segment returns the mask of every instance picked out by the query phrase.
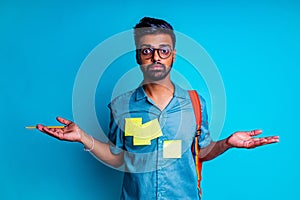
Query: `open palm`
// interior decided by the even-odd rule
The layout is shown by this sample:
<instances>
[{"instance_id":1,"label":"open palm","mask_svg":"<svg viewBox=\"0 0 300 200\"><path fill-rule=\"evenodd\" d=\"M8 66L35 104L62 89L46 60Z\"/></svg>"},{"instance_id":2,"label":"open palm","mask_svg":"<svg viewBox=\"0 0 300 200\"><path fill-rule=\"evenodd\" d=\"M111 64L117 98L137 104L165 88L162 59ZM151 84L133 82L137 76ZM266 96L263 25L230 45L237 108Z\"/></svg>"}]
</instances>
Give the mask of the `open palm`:
<instances>
[{"instance_id":1,"label":"open palm","mask_svg":"<svg viewBox=\"0 0 300 200\"><path fill-rule=\"evenodd\" d=\"M261 138L257 138L253 137L256 136L262 133L262 130L254 130L252 131L244 131L236 132L230 136L227 140L227 142L230 146L240 148L253 148L264 145L274 143L279 141L279 137L277 136L263 137Z\"/></svg>"},{"instance_id":2,"label":"open palm","mask_svg":"<svg viewBox=\"0 0 300 200\"><path fill-rule=\"evenodd\" d=\"M61 123L65 125L65 127L63 128L47 128L46 126L39 124L37 125L37 129L47 134L60 140L71 141L75 141L79 142L81 140L82 134L82 130L73 122L69 120L59 117L55 118Z\"/></svg>"}]
</instances>

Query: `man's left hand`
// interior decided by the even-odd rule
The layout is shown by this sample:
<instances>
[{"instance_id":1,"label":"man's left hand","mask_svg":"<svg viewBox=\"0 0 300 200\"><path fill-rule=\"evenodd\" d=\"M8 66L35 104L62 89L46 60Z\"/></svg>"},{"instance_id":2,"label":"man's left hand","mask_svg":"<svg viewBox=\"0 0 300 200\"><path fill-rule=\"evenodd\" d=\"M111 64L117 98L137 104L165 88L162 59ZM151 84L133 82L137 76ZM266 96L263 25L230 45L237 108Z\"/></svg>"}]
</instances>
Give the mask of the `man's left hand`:
<instances>
[{"instance_id":1,"label":"man's left hand","mask_svg":"<svg viewBox=\"0 0 300 200\"><path fill-rule=\"evenodd\" d=\"M258 138L254 138L254 136L256 136L262 133L262 130L253 130L251 131L242 131L236 132L229 137L228 136L227 143L228 145L232 147L243 148L253 148L264 145L274 143L279 142L279 136L273 136Z\"/></svg>"}]
</instances>

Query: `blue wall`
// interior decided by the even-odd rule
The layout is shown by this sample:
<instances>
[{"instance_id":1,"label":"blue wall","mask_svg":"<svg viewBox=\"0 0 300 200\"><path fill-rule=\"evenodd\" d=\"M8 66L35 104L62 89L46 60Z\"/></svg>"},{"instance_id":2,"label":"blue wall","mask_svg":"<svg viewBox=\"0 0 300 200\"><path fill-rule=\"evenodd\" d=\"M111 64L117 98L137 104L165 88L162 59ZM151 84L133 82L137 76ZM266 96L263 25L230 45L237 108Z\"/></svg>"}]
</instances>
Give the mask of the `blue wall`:
<instances>
[{"instance_id":1,"label":"blue wall","mask_svg":"<svg viewBox=\"0 0 300 200\"><path fill-rule=\"evenodd\" d=\"M24 126L38 123L55 124L55 116L61 116L72 119L72 92L76 74L87 55L101 42L113 35L129 29L143 16L151 16L165 19L171 22L175 29L191 37L204 47L216 64L221 74L226 91L227 111L225 123L221 138L227 137L235 131L262 128L265 136L279 134L281 138L281 143L250 150L233 149L214 160L204 164L203 177L204 199L227 199L236 200L257 199L296 199L299 176L299 161L297 139L300 119L299 92L300 58L299 53L300 39L300 4L297 0L257 1L212 1L208 2L196 1L148 1L146 5L136 1L118 0L105 3L77 1L43 1L0 1L0 49L1 119L0 157L2 161L0 167L0 199L16 200L32 199L70 199L74 200L117 199L120 192L122 173L104 165L82 150L82 145L56 140L38 132L25 130ZM209 94L203 90L203 96L209 100ZM128 63L134 63L134 57Z\"/></svg>"}]
</instances>

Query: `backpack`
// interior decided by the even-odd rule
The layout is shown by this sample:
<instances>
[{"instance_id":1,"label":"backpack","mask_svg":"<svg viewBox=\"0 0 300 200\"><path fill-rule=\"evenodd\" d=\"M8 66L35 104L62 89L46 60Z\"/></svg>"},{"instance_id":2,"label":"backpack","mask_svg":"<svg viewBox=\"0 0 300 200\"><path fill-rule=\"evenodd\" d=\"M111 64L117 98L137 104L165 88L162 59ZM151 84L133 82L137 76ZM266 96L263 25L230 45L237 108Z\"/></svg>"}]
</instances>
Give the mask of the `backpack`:
<instances>
[{"instance_id":1,"label":"backpack","mask_svg":"<svg viewBox=\"0 0 300 200\"><path fill-rule=\"evenodd\" d=\"M202 167L202 163L199 157L200 151L199 144L198 146L199 138L199 137L201 133L202 115L201 108L201 103L198 94L196 90L188 90L193 107L196 120L197 130L194 140L192 144L191 149L193 156L195 162L197 175L198 179L198 183L197 186L199 191L199 195L200 197L202 196L201 183L200 185L202 177L201 176Z\"/></svg>"}]
</instances>

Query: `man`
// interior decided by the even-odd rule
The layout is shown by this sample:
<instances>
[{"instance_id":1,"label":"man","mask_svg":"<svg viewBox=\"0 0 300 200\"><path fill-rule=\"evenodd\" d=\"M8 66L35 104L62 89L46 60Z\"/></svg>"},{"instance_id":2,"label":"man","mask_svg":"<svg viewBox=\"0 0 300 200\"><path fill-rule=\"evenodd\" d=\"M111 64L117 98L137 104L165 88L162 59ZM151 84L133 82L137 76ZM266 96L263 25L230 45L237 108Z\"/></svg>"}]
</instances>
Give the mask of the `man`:
<instances>
[{"instance_id":1,"label":"man","mask_svg":"<svg viewBox=\"0 0 300 200\"><path fill-rule=\"evenodd\" d=\"M243 148L252 148L280 141L278 136L259 138L252 138L263 131L257 130L245 132L236 132L226 139L215 142L211 140L208 129L206 105L204 100L200 95L202 117L201 136L196 136L196 122L194 112L188 92L175 84L171 81L170 72L176 57L175 45L176 41L172 26L163 20L145 17L134 27L134 33L136 48L136 58L144 77L142 84L136 89L119 96L110 103L111 117L110 130L108 135L110 142L106 143L96 140L82 130L74 122L58 117L57 120L66 126L61 129L48 127L38 124L37 129L61 140L74 141L82 143L87 151L91 151L98 158L108 164L117 167L125 164L125 172L121 199L200 199L197 183L197 176L191 147L195 137L199 137L198 145L201 149L199 156L202 162L213 159L232 147ZM171 152L176 151L176 156Z\"/></svg>"}]
</instances>

